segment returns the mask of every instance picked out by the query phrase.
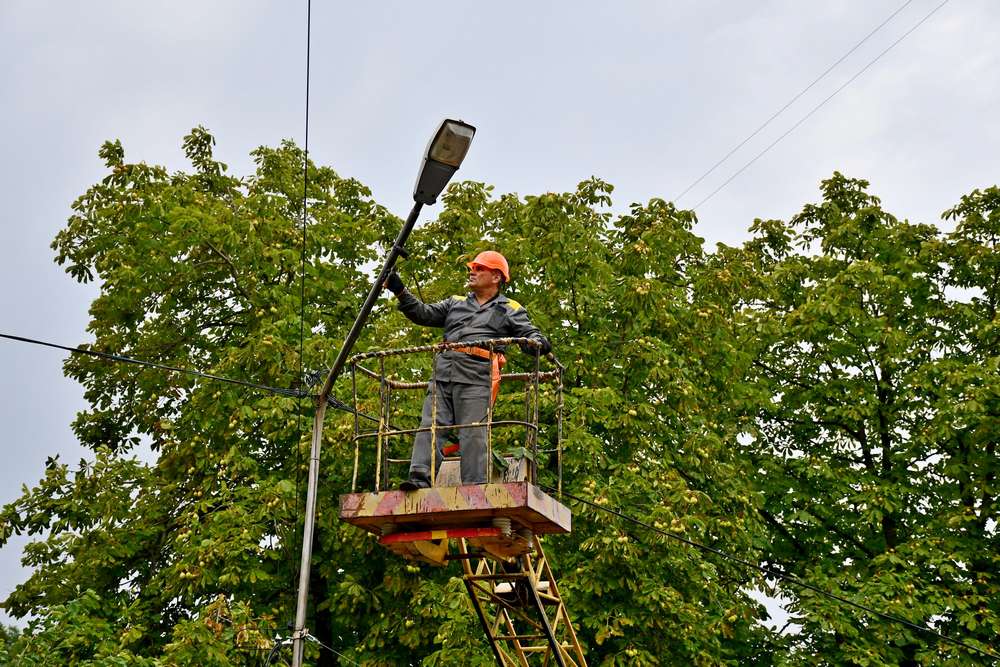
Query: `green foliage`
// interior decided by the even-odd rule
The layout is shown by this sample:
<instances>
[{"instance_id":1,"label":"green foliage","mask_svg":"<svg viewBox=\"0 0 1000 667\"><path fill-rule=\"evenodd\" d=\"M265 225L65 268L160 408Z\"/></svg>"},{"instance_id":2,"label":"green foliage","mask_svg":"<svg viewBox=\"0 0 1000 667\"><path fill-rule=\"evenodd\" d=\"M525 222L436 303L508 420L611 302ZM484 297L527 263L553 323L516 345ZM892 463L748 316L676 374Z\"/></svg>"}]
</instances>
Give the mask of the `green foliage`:
<instances>
[{"instance_id":1,"label":"green foliage","mask_svg":"<svg viewBox=\"0 0 1000 667\"><path fill-rule=\"evenodd\" d=\"M1000 388L995 331L999 212L996 188L972 194L946 216L960 220L954 232L942 235L935 227L896 220L867 191L867 183L837 175L823 183L824 202L808 206L788 223L757 221L755 238L740 251L727 251L729 267L748 276L741 322L746 346L755 350L751 379L761 390L752 441L745 441L741 452L760 468L761 513L771 526L771 542L762 546L766 559L818 586L902 618L996 651L1000 624L1000 538L997 534L997 392ZM792 640L793 664L917 665L922 664L983 664L983 658L921 633L843 609L841 605L806 592L797 592L793 607L804 630Z\"/></svg>"},{"instance_id":2,"label":"green foliage","mask_svg":"<svg viewBox=\"0 0 1000 667\"><path fill-rule=\"evenodd\" d=\"M692 233L693 215L656 199L615 219L609 212L611 186L591 179L569 193L492 199L490 187L468 182L451 187L445 197L446 211L414 234L410 254L429 260L407 263L402 272L431 300L453 293L464 263L486 246L501 248L515 269L507 294L527 307L535 323L551 336L559 358L567 365L566 488L717 547L737 552L749 550L759 525L741 462L734 455L735 426L728 406L743 366L729 330L719 327L725 311L703 296L696 278L706 261L701 240ZM744 593L755 581L752 573L704 558L700 553L608 521L606 514L575 506L573 534L548 541L561 583L592 664L753 664L755 654L767 651L767 634L755 623L763 611ZM392 314L383 325L390 331L405 330L399 315ZM525 356L512 355L511 364L527 366Z\"/></svg>"},{"instance_id":3,"label":"green foliage","mask_svg":"<svg viewBox=\"0 0 1000 667\"><path fill-rule=\"evenodd\" d=\"M99 635L116 644L127 641L136 655L159 657L166 664L242 664L259 658L259 644L288 618L298 532L299 482L307 407L293 399L77 356L66 361L66 373L83 384L89 406L72 425L81 442L95 450L95 457L74 467L52 460L41 483L2 511L2 537L18 532L43 536L26 549L24 560L37 571L4 602L12 615L38 615L28 634L53 637L65 664L92 659ZM376 256L379 241L396 222L359 183L310 164L308 257L304 324L299 309L302 151L291 144L255 150L256 173L242 180L227 175L225 166L211 158L212 137L200 127L183 141L195 171L169 175L162 168L126 163L120 143L106 143L101 151L111 173L74 203L74 214L53 244L58 260L77 280L100 280L101 293L91 306L92 348L284 387L297 387L299 326L310 332L304 348L312 366L328 363L368 281L360 268ZM96 638L73 648L58 639L62 632L56 610L73 617L78 632L90 632ZM143 465L128 453L142 441L156 453L155 465ZM222 595L227 628L215 627L208 615ZM44 656L39 639L28 644ZM94 594L99 604L84 604Z\"/></svg>"},{"instance_id":4,"label":"green foliage","mask_svg":"<svg viewBox=\"0 0 1000 667\"><path fill-rule=\"evenodd\" d=\"M863 183L836 175L823 185L823 199L790 221L757 221L746 245L705 252L692 214L656 198L621 215L611 213L611 185L592 178L570 192L521 197L468 181L450 186L439 215L415 230L399 272L426 302L459 292L466 261L488 246L503 250L514 271L508 295L525 305L566 365L565 486L570 492L750 561L771 563L824 588L987 647L1000 632L997 583L997 300L1000 296L1000 192L976 190L946 215L958 221L954 233L898 221L880 208ZM94 455L74 466L50 458L43 478L0 512L0 544L16 533L36 536L23 555L34 572L2 605L15 616L32 618L24 632L0 638L0 657L16 664L259 665L293 614L311 405L285 396L73 356L64 369L84 386L88 406L73 428ZM118 141L100 148L110 173L74 203L74 214L53 243L57 259L77 281L99 280L102 291L91 307L92 348L291 389L300 385L298 371L329 367L369 285L369 271L401 224L357 182L310 163L304 311L299 310L303 153L291 143L255 150L256 173L237 179L212 157L212 135L198 127L184 141L191 173L128 163ZM592 665L982 664L970 653L795 589L777 588L754 572L584 507L574 507L574 533L545 542L560 585ZM337 521L337 495L351 489L353 422L346 414L327 412L308 628L347 660L366 665L487 665L493 662L456 570L413 565L378 547L374 538ZM440 332L413 327L385 300L377 308L356 349L432 343ZM749 590L777 590L790 597L801 633L778 635L759 624L767 614ZM414 422L421 397L416 393L395 405L394 420ZM336 655L309 644L310 662L336 665ZM556 404L551 391L541 396L542 419L551 424ZM424 360L398 370L415 380L430 367ZM374 461L362 458L360 486L369 487ZM509 369L529 369L532 359L514 351ZM156 461L144 464L134 454L139 445L151 447ZM505 388L497 409L516 409L517 399ZM543 479L553 480L553 457L541 457Z\"/></svg>"}]
</instances>

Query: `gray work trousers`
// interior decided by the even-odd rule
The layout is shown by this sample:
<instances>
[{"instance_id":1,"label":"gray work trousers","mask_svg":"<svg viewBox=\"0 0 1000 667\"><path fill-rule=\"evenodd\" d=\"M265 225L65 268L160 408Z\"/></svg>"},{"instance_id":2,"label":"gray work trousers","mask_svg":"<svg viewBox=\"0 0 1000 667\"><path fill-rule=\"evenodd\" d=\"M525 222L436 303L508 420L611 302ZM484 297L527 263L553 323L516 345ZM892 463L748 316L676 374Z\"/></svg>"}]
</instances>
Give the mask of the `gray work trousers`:
<instances>
[{"instance_id":1,"label":"gray work trousers","mask_svg":"<svg viewBox=\"0 0 1000 667\"><path fill-rule=\"evenodd\" d=\"M448 382L436 382L436 424L441 429L436 431L437 448L435 476L443 459L442 449L451 425L485 422L491 390L491 386ZM482 484L486 482L486 426L456 429L460 444L461 458L461 484ZM427 431L416 434L411 457L410 478L429 484L431 457L430 447L431 433ZM429 384L422 411L421 427L431 426L434 394Z\"/></svg>"}]
</instances>

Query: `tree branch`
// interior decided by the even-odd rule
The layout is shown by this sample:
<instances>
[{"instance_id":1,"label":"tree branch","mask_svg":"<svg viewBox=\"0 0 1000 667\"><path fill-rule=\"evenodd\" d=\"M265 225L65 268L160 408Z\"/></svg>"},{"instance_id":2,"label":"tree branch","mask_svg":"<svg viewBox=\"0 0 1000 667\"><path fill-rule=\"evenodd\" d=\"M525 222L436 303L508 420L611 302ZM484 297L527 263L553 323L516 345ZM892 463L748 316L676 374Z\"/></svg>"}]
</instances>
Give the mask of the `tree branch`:
<instances>
[{"instance_id":1,"label":"tree branch","mask_svg":"<svg viewBox=\"0 0 1000 667\"><path fill-rule=\"evenodd\" d=\"M237 268L231 258L218 248L210 241L206 239L205 244L228 265L230 274L234 282L234 285L237 290L245 299L249 308L253 308L252 300L249 295L242 286L240 282Z\"/></svg>"}]
</instances>

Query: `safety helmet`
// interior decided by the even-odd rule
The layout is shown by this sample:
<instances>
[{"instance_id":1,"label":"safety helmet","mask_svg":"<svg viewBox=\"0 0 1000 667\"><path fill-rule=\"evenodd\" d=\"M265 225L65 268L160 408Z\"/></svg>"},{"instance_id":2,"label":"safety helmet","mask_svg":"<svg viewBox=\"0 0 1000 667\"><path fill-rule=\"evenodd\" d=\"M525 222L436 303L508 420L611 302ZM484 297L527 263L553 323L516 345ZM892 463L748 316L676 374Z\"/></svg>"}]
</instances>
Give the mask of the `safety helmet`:
<instances>
[{"instance_id":1,"label":"safety helmet","mask_svg":"<svg viewBox=\"0 0 1000 667\"><path fill-rule=\"evenodd\" d=\"M497 251L488 250L479 253L472 261L466 264L470 268L476 264L492 269L500 271L504 278L504 282L510 282L510 276L508 263L504 256Z\"/></svg>"}]
</instances>

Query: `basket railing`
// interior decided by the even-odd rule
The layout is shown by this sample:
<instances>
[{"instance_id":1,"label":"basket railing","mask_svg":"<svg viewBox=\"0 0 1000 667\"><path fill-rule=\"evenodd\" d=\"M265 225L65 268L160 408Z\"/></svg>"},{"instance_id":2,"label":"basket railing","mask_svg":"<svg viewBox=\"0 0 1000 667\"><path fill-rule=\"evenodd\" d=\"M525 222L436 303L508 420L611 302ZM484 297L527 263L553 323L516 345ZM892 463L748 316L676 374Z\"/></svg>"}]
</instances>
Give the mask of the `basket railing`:
<instances>
[{"instance_id":1,"label":"basket railing","mask_svg":"<svg viewBox=\"0 0 1000 667\"><path fill-rule=\"evenodd\" d=\"M408 463L411 459L392 456L391 441L402 436L412 436L424 432L430 432L431 470L431 485L436 485L439 432L444 431L454 434L463 429L486 428L487 483L494 482L494 428L520 428L524 430L522 456L528 460L527 479L537 485L539 454L555 454L557 486L561 492L562 478L563 367L553 354L541 355L539 343L531 339L509 337L446 342L393 349L373 350L354 355L349 359L354 413L354 461L352 477L352 492L356 492L362 441L375 440L375 463L374 490L378 493L389 481L390 465ZM526 372L501 373L501 394L508 397L503 390L515 382L523 385L524 413L523 419L509 418L494 419L495 401L489 401L484 421L446 425L437 425L437 383L434 378L437 356L444 352L464 347L476 347L488 351L490 373L494 358L505 348L517 344L532 355L532 368ZM431 425L406 428L395 425L392 420L394 401L398 392L428 390L432 396ZM554 385L555 447L539 449L540 386ZM387 371L387 363L415 355L431 355L430 379L417 381L399 378ZM374 429L362 429L358 379L378 382L378 416L372 419L377 425ZM444 456L443 461L460 460L457 456ZM542 358L551 367L541 371Z\"/></svg>"}]
</instances>

